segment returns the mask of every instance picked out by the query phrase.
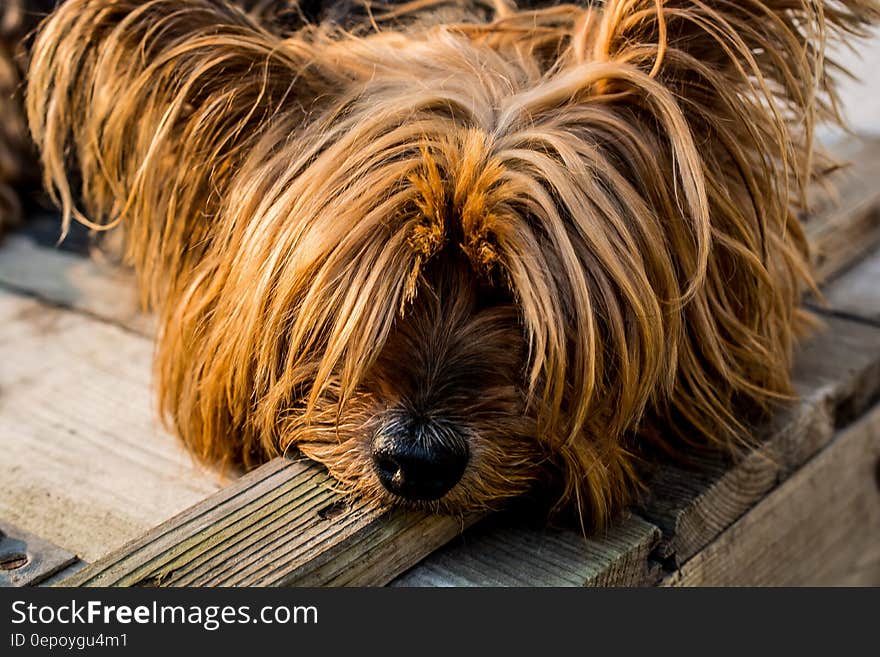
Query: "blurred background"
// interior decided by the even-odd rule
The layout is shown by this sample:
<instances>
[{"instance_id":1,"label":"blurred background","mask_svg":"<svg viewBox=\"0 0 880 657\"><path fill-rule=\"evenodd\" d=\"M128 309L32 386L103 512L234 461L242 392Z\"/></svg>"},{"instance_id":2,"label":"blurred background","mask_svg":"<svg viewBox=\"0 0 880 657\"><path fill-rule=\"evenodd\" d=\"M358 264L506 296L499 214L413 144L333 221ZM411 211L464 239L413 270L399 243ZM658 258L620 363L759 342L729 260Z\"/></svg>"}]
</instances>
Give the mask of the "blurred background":
<instances>
[{"instance_id":1,"label":"blurred background","mask_svg":"<svg viewBox=\"0 0 880 657\"><path fill-rule=\"evenodd\" d=\"M850 48L839 50L832 55L839 63L847 67L858 80L852 79L842 80L841 95L845 112L854 130L866 134L880 135L880 30L875 30L869 40L855 44ZM822 138L836 137L835 133L826 129L821 134Z\"/></svg>"}]
</instances>

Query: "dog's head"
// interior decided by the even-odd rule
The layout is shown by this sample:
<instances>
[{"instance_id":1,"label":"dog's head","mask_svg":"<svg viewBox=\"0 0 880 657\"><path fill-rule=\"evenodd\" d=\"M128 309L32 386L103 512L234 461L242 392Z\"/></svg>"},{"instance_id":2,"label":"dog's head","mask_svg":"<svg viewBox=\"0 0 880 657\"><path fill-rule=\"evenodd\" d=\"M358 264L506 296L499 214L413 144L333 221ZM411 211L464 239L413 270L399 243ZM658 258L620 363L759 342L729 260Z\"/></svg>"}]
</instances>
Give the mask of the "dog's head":
<instances>
[{"instance_id":1,"label":"dog's head","mask_svg":"<svg viewBox=\"0 0 880 657\"><path fill-rule=\"evenodd\" d=\"M730 408L737 397L764 403L787 393L794 310L806 273L802 234L790 208L811 174L810 145L813 118L832 114L819 44L828 30L856 27L877 8L867 0L829 2L823 15L812 2L609 1L600 9L566 8L508 15L492 26L456 25L356 37L314 28L280 41L229 8L200 0L113 3L116 13L87 0L69 0L40 36L29 95L31 126L43 151L48 183L73 213L64 154L71 149L84 176L82 195L92 221L125 218L129 254L163 320L158 363L161 398L181 435L204 458L250 462L294 448L326 464L335 477L368 498L453 510L493 506L555 472L563 493L596 522L624 498L636 479L633 440L655 422L675 417L681 438L727 440L742 428Z\"/></svg>"}]
</instances>

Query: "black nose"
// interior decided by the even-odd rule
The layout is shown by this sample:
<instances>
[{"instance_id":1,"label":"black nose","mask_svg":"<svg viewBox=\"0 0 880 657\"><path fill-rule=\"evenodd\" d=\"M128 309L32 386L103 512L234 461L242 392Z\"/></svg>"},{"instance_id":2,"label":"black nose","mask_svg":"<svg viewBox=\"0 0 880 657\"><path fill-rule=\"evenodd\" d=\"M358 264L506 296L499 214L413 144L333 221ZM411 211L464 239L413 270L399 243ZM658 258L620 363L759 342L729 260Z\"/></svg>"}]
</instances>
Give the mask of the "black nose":
<instances>
[{"instance_id":1,"label":"black nose","mask_svg":"<svg viewBox=\"0 0 880 657\"><path fill-rule=\"evenodd\" d=\"M398 422L393 430L387 429L378 433L372 442L372 455L376 471L382 485L391 493L412 500L436 500L446 494L461 478L467 465L469 455L466 441L455 432L445 428L440 428L421 421L402 425Z\"/></svg>"}]
</instances>

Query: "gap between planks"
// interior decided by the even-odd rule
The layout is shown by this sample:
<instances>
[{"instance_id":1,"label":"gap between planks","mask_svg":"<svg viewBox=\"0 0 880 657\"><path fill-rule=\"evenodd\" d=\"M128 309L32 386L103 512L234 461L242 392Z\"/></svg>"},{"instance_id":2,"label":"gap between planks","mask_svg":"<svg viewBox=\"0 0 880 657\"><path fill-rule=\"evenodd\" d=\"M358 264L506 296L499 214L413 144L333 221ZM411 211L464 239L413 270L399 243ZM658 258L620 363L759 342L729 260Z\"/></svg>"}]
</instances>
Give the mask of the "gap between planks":
<instances>
[{"instance_id":1,"label":"gap between planks","mask_svg":"<svg viewBox=\"0 0 880 657\"><path fill-rule=\"evenodd\" d=\"M724 531L710 544L662 582L662 586L880 586L880 404L846 430L801 469Z\"/></svg>"}]
</instances>

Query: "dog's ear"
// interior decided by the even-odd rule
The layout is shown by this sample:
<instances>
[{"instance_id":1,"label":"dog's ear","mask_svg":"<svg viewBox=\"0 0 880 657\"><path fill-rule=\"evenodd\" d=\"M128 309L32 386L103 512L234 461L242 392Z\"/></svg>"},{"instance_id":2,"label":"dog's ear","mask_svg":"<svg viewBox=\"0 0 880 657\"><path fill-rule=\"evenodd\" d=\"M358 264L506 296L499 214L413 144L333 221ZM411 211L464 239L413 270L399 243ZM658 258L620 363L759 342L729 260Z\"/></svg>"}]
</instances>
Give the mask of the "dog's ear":
<instances>
[{"instance_id":1,"label":"dog's ear","mask_svg":"<svg viewBox=\"0 0 880 657\"><path fill-rule=\"evenodd\" d=\"M34 48L27 93L27 109L32 133L41 151L46 187L63 208L65 227L73 217L93 227L106 228L124 219L130 256L141 275L146 299L154 304L165 294L172 276L187 269L182 259L198 256L199 245L204 243L216 211L242 164L271 130L282 141L289 138L309 114L337 92L339 82L313 62L311 44L295 36L285 39L274 36L229 3L204 0L68 0L43 24ZM81 200L84 213L75 208Z\"/></svg>"},{"instance_id":2,"label":"dog's ear","mask_svg":"<svg viewBox=\"0 0 880 657\"><path fill-rule=\"evenodd\" d=\"M840 122L833 73L841 71L825 54L828 44L855 36L865 36L867 27L880 19L880 4L873 0L629 0L607 0L599 17L590 16L573 31L572 50L575 61L606 62L629 68L634 75L645 75L668 90L680 109L702 154L705 147L723 150L726 156L756 148L766 161L757 163L774 182L778 171L784 173L799 194L813 173L812 141L814 124L823 121ZM610 95L619 91L625 104L638 81L635 77L618 76L599 88ZM724 177L728 172L723 168L710 172ZM755 164L736 156L737 164Z\"/></svg>"}]
</instances>

